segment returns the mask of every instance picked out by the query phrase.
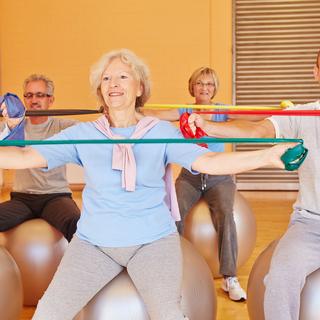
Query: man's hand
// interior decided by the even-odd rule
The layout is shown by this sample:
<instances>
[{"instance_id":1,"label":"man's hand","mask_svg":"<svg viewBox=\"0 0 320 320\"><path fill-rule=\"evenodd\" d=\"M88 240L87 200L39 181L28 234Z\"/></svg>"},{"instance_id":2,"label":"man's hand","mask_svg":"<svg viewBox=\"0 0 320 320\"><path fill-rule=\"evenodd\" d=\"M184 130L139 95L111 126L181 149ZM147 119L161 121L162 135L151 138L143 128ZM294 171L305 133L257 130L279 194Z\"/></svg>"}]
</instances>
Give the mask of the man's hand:
<instances>
[{"instance_id":1,"label":"man's hand","mask_svg":"<svg viewBox=\"0 0 320 320\"><path fill-rule=\"evenodd\" d=\"M188 124L194 134L195 134L196 130L197 127L202 129L204 132L205 122L205 121L199 114L193 113L189 116L188 120Z\"/></svg>"},{"instance_id":2,"label":"man's hand","mask_svg":"<svg viewBox=\"0 0 320 320\"><path fill-rule=\"evenodd\" d=\"M6 102L3 102L0 108L2 111L2 113L4 120L11 131L13 129L21 123L22 120L23 122L24 117L14 118L10 118L8 114L7 107L5 103Z\"/></svg>"}]
</instances>

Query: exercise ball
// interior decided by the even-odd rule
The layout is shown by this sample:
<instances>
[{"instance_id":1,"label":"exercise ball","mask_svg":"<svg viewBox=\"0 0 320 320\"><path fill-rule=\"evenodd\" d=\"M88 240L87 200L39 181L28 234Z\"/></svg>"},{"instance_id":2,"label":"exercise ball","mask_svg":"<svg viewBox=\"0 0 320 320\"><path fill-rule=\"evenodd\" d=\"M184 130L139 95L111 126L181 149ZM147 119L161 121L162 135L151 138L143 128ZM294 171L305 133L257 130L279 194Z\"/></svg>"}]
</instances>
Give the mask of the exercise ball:
<instances>
[{"instance_id":1,"label":"exercise ball","mask_svg":"<svg viewBox=\"0 0 320 320\"><path fill-rule=\"evenodd\" d=\"M23 284L24 305L30 306L34 306L42 296L49 284L54 274L67 246L67 242L61 233L49 224L44 219L33 219L20 224L20 225L5 232L6 242L6 247L16 262L20 270Z\"/></svg>"},{"instance_id":2,"label":"exercise ball","mask_svg":"<svg viewBox=\"0 0 320 320\"><path fill-rule=\"evenodd\" d=\"M183 266L182 303L182 309L185 315L191 319L212 320L216 319L216 296L213 279L209 268L204 260L187 240L181 238L181 243L184 261ZM145 308L144 304L126 271L123 271L100 291L87 305L79 314L75 319L78 320L104 320L108 319L125 320L129 319L134 320L148 320L150 319Z\"/></svg>"},{"instance_id":3,"label":"exercise ball","mask_svg":"<svg viewBox=\"0 0 320 320\"><path fill-rule=\"evenodd\" d=\"M253 266L248 281L248 294L247 305L249 316L251 320L265 320L264 313L263 303L265 290L264 279L269 270L272 256L279 240L276 240L271 243L259 256ZM320 303L320 268L311 274L306 278L306 282L301 293L300 300L300 313L299 320L320 320L320 313L319 309Z\"/></svg>"},{"instance_id":4,"label":"exercise ball","mask_svg":"<svg viewBox=\"0 0 320 320\"><path fill-rule=\"evenodd\" d=\"M269 269L272 256L275 248L279 240L276 240L269 244L269 245L259 256L255 262L251 270L248 281L247 290L247 307L249 316L251 320L264 320L264 313L263 304L265 288L264 283L264 278L267 273Z\"/></svg>"},{"instance_id":5,"label":"exercise ball","mask_svg":"<svg viewBox=\"0 0 320 320\"><path fill-rule=\"evenodd\" d=\"M301 294L300 301L300 320L320 320L320 307L319 309L320 303L320 268L311 274L307 277L306 282Z\"/></svg>"},{"instance_id":6,"label":"exercise ball","mask_svg":"<svg viewBox=\"0 0 320 320\"><path fill-rule=\"evenodd\" d=\"M22 293L22 286L20 273L18 268L14 260L4 247L0 247L0 308L1 320L16 320L20 319L20 315L22 310L22 302L23 298Z\"/></svg>"},{"instance_id":7,"label":"exercise ball","mask_svg":"<svg viewBox=\"0 0 320 320\"><path fill-rule=\"evenodd\" d=\"M185 224L184 235L189 241L191 241L207 262L215 278L221 276L219 272L218 241L218 237L211 218L210 210L207 203L202 198L192 209L186 218ZM238 254L237 265L239 269L249 258L255 246L256 240L256 222L255 217L250 207L244 197L238 192L235 193L234 212L234 218L236 226L238 245Z\"/></svg>"}]
</instances>

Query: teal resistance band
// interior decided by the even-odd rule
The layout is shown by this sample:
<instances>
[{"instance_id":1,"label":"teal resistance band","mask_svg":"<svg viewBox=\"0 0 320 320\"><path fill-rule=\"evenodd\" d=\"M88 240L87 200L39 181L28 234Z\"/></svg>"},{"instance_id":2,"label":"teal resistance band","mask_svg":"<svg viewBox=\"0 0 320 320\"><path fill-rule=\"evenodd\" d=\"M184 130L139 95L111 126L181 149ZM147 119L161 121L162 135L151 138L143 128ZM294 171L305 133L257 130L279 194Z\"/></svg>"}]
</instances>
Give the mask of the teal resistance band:
<instances>
[{"instance_id":1,"label":"teal resistance band","mask_svg":"<svg viewBox=\"0 0 320 320\"><path fill-rule=\"evenodd\" d=\"M17 146L40 145L47 145L70 144L155 144L178 143L274 143L286 143L290 142L297 143L303 143L303 139L262 138L212 138L190 139L180 139L177 138L173 139L101 139L59 140L4 140L0 141L0 146Z\"/></svg>"},{"instance_id":2,"label":"teal resistance band","mask_svg":"<svg viewBox=\"0 0 320 320\"><path fill-rule=\"evenodd\" d=\"M211 142L216 143L271 143L294 142L299 143L293 148L289 148L281 158L281 159L285 165L285 169L290 171L298 169L306 157L309 150L303 147L303 140L301 139L256 138L202 138L200 139L99 139L77 140L6 140L0 141L0 146L16 146L39 145L47 145L70 144L143 144L156 144L160 143L164 144L171 143L207 143Z\"/></svg>"}]
</instances>

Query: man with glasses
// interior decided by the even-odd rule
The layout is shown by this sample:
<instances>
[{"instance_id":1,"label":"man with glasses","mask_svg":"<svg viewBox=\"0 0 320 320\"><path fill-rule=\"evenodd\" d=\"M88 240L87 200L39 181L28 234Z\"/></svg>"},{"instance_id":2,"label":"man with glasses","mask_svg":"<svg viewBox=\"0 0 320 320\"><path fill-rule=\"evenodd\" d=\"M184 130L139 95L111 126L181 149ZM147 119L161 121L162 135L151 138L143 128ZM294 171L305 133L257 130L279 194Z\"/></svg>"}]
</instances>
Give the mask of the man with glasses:
<instances>
[{"instance_id":1,"label":"man with glasses","mask_svg":"<svg viewBox=\"0 0 320 320\"><path fill-rule=\"evenodd\" d=\"M80 215L80 210L72 198L72 194L66 178L66 168L64 166L45 172L40 169L31 169L17 170L15 174L13 185L13 189L10 195L11 199L0 204L0 231L5 231L33 218L42 218L62 233L69 242L76 230L76 225ZM27 110L47 110L53 105L54 99L54 82L44 75L32 74L24 82L24 103ZM34 117L28 117L25 121L25 138L28 140L42 140L51 136L70 126L74 125L77 121L69 119L57 118L45 116L36 116ZM5 126L4 122L0 124L0 128Z\"/></svg>"}]
</instances>

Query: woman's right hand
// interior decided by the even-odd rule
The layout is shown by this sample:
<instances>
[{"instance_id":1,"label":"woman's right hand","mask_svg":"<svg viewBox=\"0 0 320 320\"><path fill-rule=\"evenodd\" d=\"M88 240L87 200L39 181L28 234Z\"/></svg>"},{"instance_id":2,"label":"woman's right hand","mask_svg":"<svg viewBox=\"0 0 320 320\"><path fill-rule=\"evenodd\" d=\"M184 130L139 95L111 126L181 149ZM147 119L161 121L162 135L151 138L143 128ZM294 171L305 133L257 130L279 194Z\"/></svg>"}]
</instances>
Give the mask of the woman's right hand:
<instances>
[{"instance_id":1,"label":"woman's right hand","mask_svg":"<svg viewBox=\"0 0 320 320\"><path fill-rule=\"evenodd\" d=\"M281 159L281 156L285 154L285 153L289 148L293 148L298 144L296 143L280 143L266 150L267 161L272 167L284 169L285 168L285 164L284 163Z\"/></svg>"}]
</instances>

